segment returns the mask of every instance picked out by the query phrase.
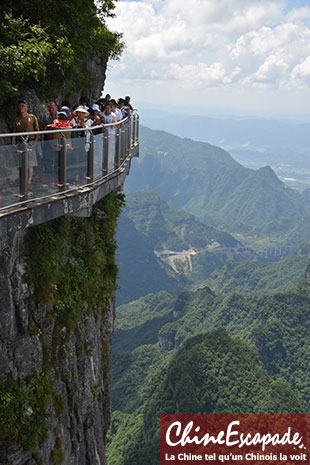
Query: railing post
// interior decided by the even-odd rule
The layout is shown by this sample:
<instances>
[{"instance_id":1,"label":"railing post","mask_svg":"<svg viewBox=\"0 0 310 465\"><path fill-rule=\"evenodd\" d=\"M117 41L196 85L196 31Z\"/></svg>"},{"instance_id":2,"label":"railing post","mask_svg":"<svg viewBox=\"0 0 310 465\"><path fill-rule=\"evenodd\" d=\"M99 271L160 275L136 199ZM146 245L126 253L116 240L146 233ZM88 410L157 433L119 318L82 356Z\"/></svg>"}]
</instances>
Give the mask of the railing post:
<instances>
[{"instance_id":1,"label":"railing post","mask_svg":"<svg viewBox=\"0 0 310 465\"><path fill-rule=\"evenodd\" d=\"M127 157L128 151L128 119L127 119L125 127L124 145L124 159L128 158Z\"/></svg>"},{"instance_id":2,"label":"railing post","mask_svg":"<svg viewBox=\"0 0 310 465\"><path fill-rule=\"evenodd\" d=\"M124 124L124 128L123 141L123 162L126 158L127 150L127 119Z\"/></svg>"},{"instance_id":3,"label":"railing post","mask_svg":"<svg viewBox=\"0 0 310 465\"><path fill-rule=\"evenodd\" d=\"M128 126L127 143L127 156L131 155L130 154L131 148L131 128L132 130L131 121L131 117L129 114L128 119Z\"/></svg>"},{"instance_id":4,"label":"railing post","mask_svg":"<svg viewBox=\"0 0 310 465\"><path fill-rule=\"evenodd\" d=\"M106 128L104 129L103 142L103 171L104 175L108 174L108 158L109 142L108 129Z\"/></svg>"},{"instance_id":5,"label":"railing post","mask_svg":"<svg viewBox=\"0 0 310 465\"><path fill-rule=\"evenodd\" d=\"M122 125L119 126L118 137L119 140L118 145L118 158L119 168L122 162Z\"/></svg>"},{"instance_id":6,"label":"railing post","mask_svg":"<svg viewBox=\"0 0 310 465\"><path fill-rule=\"evenodd\" d=\"M120 125L117 125L117 127L115 137L115 150L114 167L116 169L118 169L120 165Z\"/></svg>"},{"instance_id":7,"label":"railing post","mask_svg":"<svg viewBox=\"0 0 310 465\"><path fill-rule=\"evenodd\" d=\"M133 125L132 136L131 147L134 147L136 142L136 116L134 113L133 118L133 123L132 127Z\"/></svg>"},{"instance_id":8,"label":"railing post","mask_svg":"<svg viewBox=\"0 0 310 465\"><path fill-rule=\"evenodd\" d=\"M66 161L67 157L67 139L64 134L65 133L61 133L61 142L59 154L59 188L62 192L66 190L67 178Z\"/></svg>"},{"instance_id":9,"label":"railing post","mask_svg":"<svg viewBox=\"0 0 310 465\"><path fill-rule=\"evenodd\" d=\"M137 121L137 125L136 138L136 144L140 143L139 142L139 116L140 115L136 114Z\"/></svg>"},{"instance_id":10,"label":"railing post","mask_svg":"<svg viewBox=\"0 0 310 465\"><path fill-rule=\"evenodd\" d=\"M23 140L21 144L19 144L21 148L17 151L20 155L20 197L24 199L22 200L27 200L28 198L28 160L27 147L27 143Z\"/></svg>"},{"instance_id":11,"label":"railing post","mask_svg":"<svg viewBox=\"0 0 310 465\"><path fill-rule=\"evenodd\" d=\"M88 158L87 177L87 181L91 183L94 181L94 145L96 142L94 138L93 132L91 132L90 135L90 148L88 152Z\"/></svg>"},{"instance_id":12,"label":"railing post","mask_svg":"<svg viewBox=\"0 0 310 465\"><path fill-rule=\"evenodd\" d=\"M125 139L125 151L124 158L126 159L128 155L128 140L129 124L129 116L126 122L126 126Z\"/></svg>"},{"instance_id":13,"label":"railing post","mask_svg":"<svg viewBox=\"0 0 310 465\"><path fill-rule=\"evenodd\" d=\"M124 136L125 132L124 128L124 124L123 122L122 127L120 130L120 164L122 164L124 160Z\"/></svg>"}]
</instances>

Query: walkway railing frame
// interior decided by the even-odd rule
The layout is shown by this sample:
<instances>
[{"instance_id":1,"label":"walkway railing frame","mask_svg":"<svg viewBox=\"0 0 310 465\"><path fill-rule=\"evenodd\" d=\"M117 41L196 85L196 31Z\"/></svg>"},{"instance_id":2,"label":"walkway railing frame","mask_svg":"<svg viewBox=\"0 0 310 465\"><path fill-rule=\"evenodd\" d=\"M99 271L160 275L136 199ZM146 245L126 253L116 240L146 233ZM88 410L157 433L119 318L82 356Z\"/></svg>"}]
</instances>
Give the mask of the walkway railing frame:
<instances>
[{"instance_id":1,"label":"walkway railing frame","mask_svg":"<svg viewBox=\"0 0 310 465\"><path fill-rule=\"evenodd\" d=\"M120 171L130 156L132 151L139 146L139 116L137 112L118 122L91 127L83 128L76 128L60 129L30 132L0 134L0 139L16 137L22 140L16 146L16 151L20 155L19 178L19 201L12 204L0 207L0 212L17 206L47 198L61 195L65 192L75 191L102 182L108 177ZM59 157L59 168L58 191L51 194L29 198L28 185L27 185L29 161L28 156L29 149L26 138L30 136L39 137L52 134L60 134L61 138ZM67 158L68 142L70 139L66 138L65 133L85 132L85 140L88 133L90 146L87 158L87 170L86 183L78 187L71 188L67 186ZM103 152L102 157L103 165L101 177L95 179L94 170L94 146L96 142L94 135L98 130L102 130L102 148ZM115 145L114 166L112 171L108 172L108 157L109 145L112 141L108 128L114 128L115 132ZM0 145L2 148L13 144Z\"/></svg>"}]
</instances>

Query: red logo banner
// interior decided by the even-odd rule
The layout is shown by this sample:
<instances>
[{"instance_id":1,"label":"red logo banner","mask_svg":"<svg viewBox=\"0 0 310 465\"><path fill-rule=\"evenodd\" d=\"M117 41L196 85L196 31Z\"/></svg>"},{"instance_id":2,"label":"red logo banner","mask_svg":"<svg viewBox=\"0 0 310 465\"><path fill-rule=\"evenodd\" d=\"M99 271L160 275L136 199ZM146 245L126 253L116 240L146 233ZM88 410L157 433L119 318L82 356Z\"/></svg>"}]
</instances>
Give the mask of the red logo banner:
<instances>
[{"instance_id":1,"label":"red logo banner","mask_svg":"<svg viewBox=\"0 0 310 465\"><path fill-rule=\"evenodd\" d=\"M251 414L247 415L216 414L204 415L175 415L160 415L160 465L220 465L227 464L231 465L292 464L301 464L305 465L310 463L310 415L272 415L268 414L262 415Z\"/></svg>"}]
</instances>

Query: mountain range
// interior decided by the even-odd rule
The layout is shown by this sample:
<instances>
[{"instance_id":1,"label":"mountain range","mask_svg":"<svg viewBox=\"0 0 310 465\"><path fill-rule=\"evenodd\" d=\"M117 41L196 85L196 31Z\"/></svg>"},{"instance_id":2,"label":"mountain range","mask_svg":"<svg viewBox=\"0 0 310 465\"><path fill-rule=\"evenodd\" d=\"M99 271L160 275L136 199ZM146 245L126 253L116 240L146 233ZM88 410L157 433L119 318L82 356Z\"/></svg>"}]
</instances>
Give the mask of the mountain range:
<instances>
[{"instance_id":1,"label":"mountain range","mask_svg":"<svg viewBox=\"0 0 310 465\"><path fill-rule=\"evenodd\" d=\"M157 193L175 209L182 209L191 213L209 226L234 234L240 234L255 240L261 239L272 241L298 244L307 239L310 226L310 190L308 189L301 193L289 188L280 180L269 166L254 170L246 168L234 160L225 150L209 144L175 136L163 131L154 131L142 126L140 158L134 161L134 168L126 183L126 190L133 191L148 189Z\"/></svg>"},{"instance_id":2,"label":"mountain range","mask_svg":"<svg viewBox=\"0 0 310 465\"><path fill-rule=\"evenodd\" d=\"M167 111L142 109L140 113L143 121L146 126L154 130L164 130L182 138L185 134L192 139L214 144L228 150L235 159L247 167L257 169L266 165L270 165L286 184L302 190L310 185L309 171L310 167L309 149L310 139L310 124L299 121L249 117L236 117L228 115L214 116L188 115Z\"/></svg>"}]
</instances>

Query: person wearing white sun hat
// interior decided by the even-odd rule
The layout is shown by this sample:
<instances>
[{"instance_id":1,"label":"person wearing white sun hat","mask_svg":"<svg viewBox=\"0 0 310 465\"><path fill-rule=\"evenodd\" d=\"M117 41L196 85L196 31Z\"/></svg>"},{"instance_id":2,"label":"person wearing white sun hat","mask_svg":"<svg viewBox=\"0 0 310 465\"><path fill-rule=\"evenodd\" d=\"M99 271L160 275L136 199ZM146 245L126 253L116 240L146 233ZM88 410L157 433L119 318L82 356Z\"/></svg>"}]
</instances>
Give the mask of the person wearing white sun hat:
<instances>
[{"instance_id":1,"label":"person wearing white sun hat","mask_svg":"<svg viewBox=\"0 0 310 465\"><path fill-rule=\"evenodd\" d=\"M77 107L73 113L74 113L75 117L72 119L71 124L73 128L83 128L90 127L92 123L90 119L88 119L89 113L84 107L80 105L80 106ZM84 135L84 133L77 133L76 137L80 137Z\"/></svg>"},{"instance_id":2,"label":"person wearing white sun hat","mask_svg":"<svg viewBox=\"0 0 310 465\"><path fill-rule=\"evenodd\" d=\"M88 174L86 172L81 174L81 168L78 167L81 163L81 159L85 161L85 156L81 154L80 144L72 141L72 147L73 151L70 155L69 158L72 163L71 175L73 175L73 184L79 184L82 182L82 178ZM79 128L83 129L90 128L92 124L91 120L89 118L89 112L81 105L76 108L74 112L74 117L70 123L74 129ZM85 142L84 147L85 152L88 152L90 148L90 131L74 131L71 135L72 139L79 138L84 138ZM76 171L76 174L73 173ZM69 182L72 182L70 179Z\"/></svg>"}]
</instances>

